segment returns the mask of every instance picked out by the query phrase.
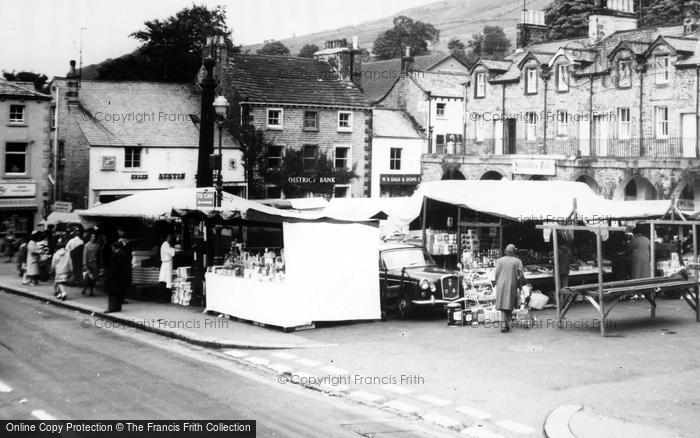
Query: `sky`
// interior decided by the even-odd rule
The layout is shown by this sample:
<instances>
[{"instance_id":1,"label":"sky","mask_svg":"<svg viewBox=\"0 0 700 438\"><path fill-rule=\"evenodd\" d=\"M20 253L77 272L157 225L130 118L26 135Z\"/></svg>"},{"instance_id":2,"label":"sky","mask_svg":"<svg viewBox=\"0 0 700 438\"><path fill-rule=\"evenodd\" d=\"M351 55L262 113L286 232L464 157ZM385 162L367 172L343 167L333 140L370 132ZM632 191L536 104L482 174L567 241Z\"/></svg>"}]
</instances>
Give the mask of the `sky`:
<instances>
[{"instance_id":1,"label":"sky","mask_svg":"<svg viewBox=\"0 0 700 438\"><path fill-rule=\"evenodd\" d=\"M0 71L31 71L51 76L62 76L67 73L69 59L79 59L82 32L83 65L93 64L131 52L139 45L138 41L129 37L130 33L142 29L144 22L156 18L165 18L192 4L204 4L212 7L219 4L226 6L229 27L233 29L234 43L246 45L261 42L267 39L280 39L359 23L392 15L401 10L429 3L436 0L48 0L0 0Z\"/></svg>"}]
</instances>

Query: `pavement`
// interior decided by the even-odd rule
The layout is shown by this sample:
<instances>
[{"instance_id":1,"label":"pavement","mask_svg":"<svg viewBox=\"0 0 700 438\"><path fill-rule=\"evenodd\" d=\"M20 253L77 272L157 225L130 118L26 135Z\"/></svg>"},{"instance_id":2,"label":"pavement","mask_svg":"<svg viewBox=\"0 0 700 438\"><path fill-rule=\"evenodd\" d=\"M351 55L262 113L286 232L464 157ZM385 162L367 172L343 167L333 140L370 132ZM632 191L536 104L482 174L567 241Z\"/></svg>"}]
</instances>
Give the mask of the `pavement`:
<instances>
[{"instance_id":1,"label":"pavement","mask_svg":"<svg viewBox=\"0 0 700 438\"><path fill-rule=\"evenodd\" d=\"M21 285L12 265L0 265L0 289L63 306L91 316L83 320L84 327L105 327L106 321L131 326L202 346L215 348L241 364L256 367L278 376L279 385L295 384L408 417L418 418L471 437L555 437L670 437L695 436L700 420L696 414L700 396L686 383L694 381L700 368L695 358L700 354L700 328L686 304L678 300L660 300L656 319L650 319L644 302L628 302L616 307L609 338L600 338L599 327L582 324L558 330L547 326L554 316L550 309L535 314L542 325L529 330L517 329L506 335L487 328L447 327L443 314L428 315L415 320L326 325L308 331L289 333L204 314L198 309L169 304L156 304L129 300L120 313L103 314L107 297L100 291L96 297L81 297L79 288L71 288L66 302L53 299L50 283L34 287ZM575 304L569 314L569 321L593 321L597 314L583 303Z\"/></svg>"}]
</instances>

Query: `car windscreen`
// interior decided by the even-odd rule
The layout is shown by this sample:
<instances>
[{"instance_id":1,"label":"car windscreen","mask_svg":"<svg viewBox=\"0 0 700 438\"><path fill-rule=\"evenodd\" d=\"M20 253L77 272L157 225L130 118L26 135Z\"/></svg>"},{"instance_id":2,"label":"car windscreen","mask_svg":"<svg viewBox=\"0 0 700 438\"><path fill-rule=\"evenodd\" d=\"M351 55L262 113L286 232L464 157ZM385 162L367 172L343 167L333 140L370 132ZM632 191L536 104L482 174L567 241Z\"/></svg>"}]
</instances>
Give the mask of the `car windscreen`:
<instances>
[{"instance_id":1,"label":"car windscreen","mask_svg":"<svg viewBox=\"0 0 700 438\"><path fill-rule=\"evenodd\" d=\"M420 248L409 248L405 249L393 250L384 252L382 256L386 269L400 269L404 267L434 265L434 262L431 257Z\"/></svg>"}]
</instances>

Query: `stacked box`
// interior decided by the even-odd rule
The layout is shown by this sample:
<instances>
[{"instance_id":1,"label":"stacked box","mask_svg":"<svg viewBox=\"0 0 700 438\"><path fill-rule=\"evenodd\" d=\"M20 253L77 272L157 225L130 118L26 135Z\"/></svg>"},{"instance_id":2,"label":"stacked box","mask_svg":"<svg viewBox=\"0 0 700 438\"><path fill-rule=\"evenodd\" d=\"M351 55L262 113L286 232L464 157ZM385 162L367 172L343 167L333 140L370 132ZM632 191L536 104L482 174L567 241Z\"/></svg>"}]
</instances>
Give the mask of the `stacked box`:
<instances>
[{"instance_id":1,"label":"stacked box","mask_svg":"<svg viewBox=\"0 0 700 438\"><path fill-rule=\"evenodd\" d=\"M191 271L189 267L176 268L176 277L173 282L173 289L171 301L172 303L185 306L189 306L192 300L193 290L193 283L194 277L190 275Z\"/></svg>"}]
</instances>

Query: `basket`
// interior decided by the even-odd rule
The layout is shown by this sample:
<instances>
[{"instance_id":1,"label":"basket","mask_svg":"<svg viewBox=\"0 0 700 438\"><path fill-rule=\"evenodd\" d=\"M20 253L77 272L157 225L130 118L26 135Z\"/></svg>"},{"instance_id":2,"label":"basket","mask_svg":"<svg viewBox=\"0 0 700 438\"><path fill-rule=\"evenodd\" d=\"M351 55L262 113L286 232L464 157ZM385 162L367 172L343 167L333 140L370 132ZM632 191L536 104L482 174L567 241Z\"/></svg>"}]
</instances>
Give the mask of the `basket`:
<instances>
[{"instance_id":1,"label":"basket","mask_svg":"<svg viewBox=\"0 0 700 438\"><path fill-rule=\"evenodd\" d=\"M532 309L541 310L545 307L549 300L549 297L540 292L536 291L530 295L529 307Z\"/></svg>"}]
</instances>

